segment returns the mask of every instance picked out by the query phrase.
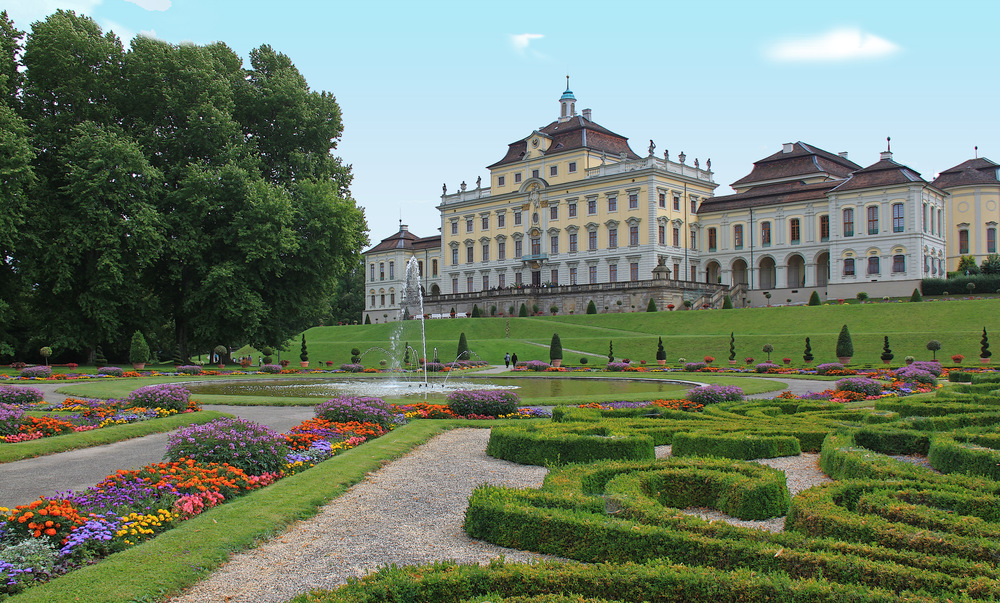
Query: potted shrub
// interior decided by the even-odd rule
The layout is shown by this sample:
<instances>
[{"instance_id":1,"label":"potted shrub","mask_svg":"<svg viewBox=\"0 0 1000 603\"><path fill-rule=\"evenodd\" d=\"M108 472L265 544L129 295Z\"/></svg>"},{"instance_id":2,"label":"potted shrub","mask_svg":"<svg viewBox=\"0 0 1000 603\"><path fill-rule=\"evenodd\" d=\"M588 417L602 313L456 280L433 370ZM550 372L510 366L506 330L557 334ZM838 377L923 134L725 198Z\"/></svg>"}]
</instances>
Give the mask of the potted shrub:
<instances>
[{"instance_id":1,"label":"potted shrub","mask_svg":"<svg viewBox=\"0 0 1000 603\"><path fill-rule=\"evenodd\" d=\"M301 339L300 358L300 366L304 368L309 367L309 361L306 342L304 332Z\"/></svg>"},{"instance_id":2,"label":"potted shrub","mask_svg":"<svg viewBox=\"0 0 1000 603\"><path fill-rule=\"evenodd\" d=\"M811 353L811 349L810 338L806 336L805 341L805 347L803 357L803 361L807 364L811 363L814 358L813 354Z\"/></svg>"},{"instance_id":3,"label":"potted shrub","mask_svg":"<svg viewBox=\"0 0 1000 603\"><path fill-rule=\"evenodd\" d=\"M965 357L961 354L956 354L950 357L955 364L961 364Z\"/></svg>"},{"instance_id":4,"label":"potted shrub","mask_svg":"<svg viewBox=\"0 0 1000 603\"><path fill-rule=\"evenodd\" d=\"M225 367L225 359L229 349L222 345L214 347L214 352L217 357L217 366L221 369Z\"/></svg>"},{"instance_id":5,"label":"potted shrub","mask_svg":"<svg viewBox=\"0 0 1000 603\"><path fill-rule=\"evenodd\" d=\"M715 357L709 355L705 355L703 359L706 364L706 365L710 365L714 362L715 358Z\"/></svg>"},{"instance_id":6,"label":"potted shrub","mask_svg":"<svg viewBox=\"0 0 1000 603\"><path fill-rule=\"evenodd\" d=\"M139 370L144 368L146 363L148 363L150 358L150 352L149 347L144 337L140 331L136 331L132 337L129 354L129 359L134 369Z\"/></svg>"},{"instance_id":7,"label":"potted shrub","mask_svg":"<svg viewBox=\"0 0 1000 603\"><path fill-rule=\"evenodd\" d=\"M846 323L842 328L838 337L836 348L836 355L841 364L845 365L849 364L854 352L852 340Z\"/></svg>"},{"instance_id":8,"label":"potted shrub","mask_svg":"<svg viewBox=\"0 0 1000 603\"><path fill-rule=\"evenodd\" d=\"M45 346L39 350L40 355L45 359L45 365L48 366L48 358L52 355L52 351L51 347Z\"/></svg>"},{"instance_id":9,"label":"potted shrub","mask_svg":"<svg viewBox=\"0 0 1000 603\"><path fill-rule=\"evenodd\" d=\"M270 346L265 346L261 351L263 355L262 362L264 364L272 364L273 360L273 350Z\"/></svg>"},{"instance_id":10,"label":"potted shrub","mask_svg":"<svg viewBox=\"0 0 1000 603\"><path fill-rule=\"evenodd\" d=\"M558 333L554 333L551 340L549 353L551 366L560 368L563 356L563 352L560 339Z\"/></svg>"},{"instance_id":11,"label":"potted shrub","mask_svg":"<svg viewBox=\"0 0 1000 603\"><path fill-rule=\"evenodd\" d=\"M884 336L884 342L883 351L881 355L881 359L884 363L888 365L893 360L894 356L890 349L889 344L888 336Z\"/></svg>"},{"instance_id":12,"label":"potted shrub","mask_svg":"<svg viewBox=\"0 0 1000 603\"><path fill-rule=\"evenodd\" d=\"M911 365L915 360L916 359L912 356L908 356L910 355L904 357L904 361L907 365Z\"/></svg>"},{"instance_id":13,"label":"potted shrub","mask_svg":"<svg viewBox=\"0 0 1000 603\"><path fill-rule=\"evenodd\" d=\"M992 353L989 349L989 345L987 332L984 326L981 342L980 360L982 364L989 364Z\"/></svg>"},{"instance_id":14,"label":"potted shrub","mask_svg":"<svg viewBox=\"0 0 1000 603\"><path fill-rule=\"evenodd\" d=\"M941 341L936 340L930 340L926 345L926 349L932 352L932 360L936 361L936 351L939 351L942 347Z\"/></svg>"},{"instance_id":15,"label":"potted shrub","mask_svg":"<svg viewBox=\"0 0 1000 603\"><path fill-rule=\"evenodd\" d=\"M773 346L770 344L766 344L762 347L762 351L767 354L767 362L770 363L770 355L774 350Z\"/></svg>"},{"instance_id":16,"label":"potted shrub","mask_svg":"<svg viewBox=\"0 0 1000 603\"><path fill-rule=\"evenodd\" d=\"M735 342L734 332L731 332L729 351L729 356L728 360L730 365L736 365L737 363L736 359Z\"/></svg>"}]
</instances>

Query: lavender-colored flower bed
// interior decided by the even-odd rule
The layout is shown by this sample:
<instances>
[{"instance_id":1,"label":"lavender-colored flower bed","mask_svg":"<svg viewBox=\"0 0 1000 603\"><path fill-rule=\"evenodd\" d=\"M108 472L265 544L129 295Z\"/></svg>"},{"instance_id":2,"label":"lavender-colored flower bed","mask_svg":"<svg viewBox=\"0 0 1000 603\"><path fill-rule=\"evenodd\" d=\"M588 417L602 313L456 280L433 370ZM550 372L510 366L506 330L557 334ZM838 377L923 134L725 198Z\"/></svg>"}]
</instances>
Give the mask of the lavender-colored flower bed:
<instances>
[{"instance_id":1,"label":"lavender-colored flower bed","mask_svg":"<svg viewBox=\"0 0 1000 603\"><path fill-rule=\"evenodd\" d=\"M33 387L28 387L4 385L0 385L0 404L7 404L25 407L42 401L44 397L41 391Z\"/></svg>"},{"instance_id":2,"label":"lavender-colored flower bed","mask_svg":"<svg viewBox=\"0 0 1000 603\"><path fill-rule=\"evenodd\" d=\"M188 409L190 392L186 387L180 384L158 384L141 387L131 392L125 400L125 404L129 407L136 406L148 408L161 408L180 411Z\"/></svg>"},{"instance_id":3,"label":"lavender-colored flower bed","mask_svg":"<svg viewBox=\"0 0 1000 603\"><path fill-rule=\"evenodd\" d=\"M484 416L501 417L516 413L521 398L515 393L507 390L460 390L448 394L447 403L449 407L457 416Z\"/></svg>"},{"instance_id":4,"label":"lavender-colored flower bed","mask_svg":"<svg viewBox=\"0 0 1000 603\"><path fill-rule=\"evenodd\" d=\"M330 421L341 423L354 422L374 422L388 429L393 425L405 421L405 417L395 412L392 406L380 398L372 397L341 396L316 405L315 412L316 416Z\"/></svg>"},{"instance_id":5,"label":"lavender-colored flower bed","mask_svg":"<svg viewBox=\"0 0 1000 603\"><path fill-rule=\"evenodd\" d=\"M283 468L285 456L288 452L284 437L265 426L247 420L237 419L218 419L205 424L192 426L179 430L168 437L167 451L165 456L168 460L177 461L183 457L206 462L227 463L254 475L269 472L278 472Z\"/></svg>"},{"instance_id":6,"label":"lavender-colored flower bed","mask_svg":"<svg viewBox=\"0 0 1000 603\"><path fill-rule=\"evenodd\" d=\"M690 401L702 404L706 406L723 402L741 401L744 396L743 390L737 386L708 385L694 388L689 391L687 398Z\"/></svg>"}]
</instances>

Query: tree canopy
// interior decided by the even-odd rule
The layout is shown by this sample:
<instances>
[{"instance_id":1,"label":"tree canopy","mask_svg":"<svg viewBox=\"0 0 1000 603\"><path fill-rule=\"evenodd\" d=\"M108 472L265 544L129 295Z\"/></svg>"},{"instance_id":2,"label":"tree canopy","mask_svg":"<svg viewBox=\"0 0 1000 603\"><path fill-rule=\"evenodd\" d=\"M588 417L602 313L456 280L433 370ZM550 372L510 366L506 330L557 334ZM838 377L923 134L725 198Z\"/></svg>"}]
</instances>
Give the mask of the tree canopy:
<instances>
[{"instance_id":1,"label":"tree canopy","mask_svg":"<svg viewBox=\"0 0 1000 603\"><path fill-rule=\"evenodd\" d=\"M301 330L331 315L334 295L356 281L367 230L364 213L350 196L351 168L333 155L343 131L340 109L332 93L313 91L289 58L266 45L251 51L248 64L224 44L176 45L144 37L133 38L127 50L120 40L87 17L61 9L22 33L0 12L0 355L27 354L41 343L53 346L55 357L91 360L98 346L124 356L134 331L146 332L154 350L170 352L179 346L182 357L218 346L281 345Z\"/></svg>"}]
</instances>

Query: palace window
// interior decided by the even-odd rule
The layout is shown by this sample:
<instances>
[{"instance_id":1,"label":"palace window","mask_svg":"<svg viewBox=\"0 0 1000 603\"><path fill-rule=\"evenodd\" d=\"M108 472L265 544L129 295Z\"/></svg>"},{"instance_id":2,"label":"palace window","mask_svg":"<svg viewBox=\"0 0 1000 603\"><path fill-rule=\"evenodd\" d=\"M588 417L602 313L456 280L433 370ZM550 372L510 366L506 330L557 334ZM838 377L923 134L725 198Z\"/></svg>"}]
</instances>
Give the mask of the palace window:
<instances>
[{"instance_id":1,"label":"palace window","mask_svg":"<svg viewBox=\"0 0 1000 603\"><path fill-rule=\"evenodd\" d=\"M505 214L498 214L497 217L497 227L500 228L505 228Z\"/></svg>"},{"instance_id":2,"label":"palace window","mask_svg":"<svg viewBox=\"0 0 1000 603\"><path fill-rule=\"evenodd\" d=\"M518 285L522 285L523 283L523 276L522 272L516 272L515 275L515 284Z\"/></svg>"},{"instance_id":3,"label":"palace window","mask_svg":"<svg viewBox=\"0 0 1000 603\"><path fill-rule=\"evenodd\" d=\"M518 172L514 174L514 182L519 184L522 180L522 174Z\"/></svg>"},{"instance_id":4,"label":"palace window","mask_svg":"<svg viewBox=\"0 0 1000 603\"><path fill-rule=\"evenodd\" d=\"M474 220L470 218L466 220L466 232L469 233L473 232L474 226L473 221Z\"/></svg>"},{"instance_id":5,"label":"palace window","mask_svg":"<svg viewBox=\"0 0 1000 603\"><path fill-rule=\"evenodd\" d=\"M738 224L734 226L733 234L734 232L734 248L738 250L743 249L743 225Z\"/></svg>"},{"instance_id":6,"label":"palace window","mask_svg":"<svg viewBox=\"0 0 1000 603\"><path fill-rule=\"evenodd\" d=\"M569 252L576 252L578 249L578 237L577 233L569 233Z\"/></svg>"},{"instance_id":7,"label":"palace window","mask_svg":"<svg viewBox=\"0 0 1000 603\"><path fill-rule=\"evenodd\" d=\"M960 229L958 233L959 249L959 254L969 254L969 233L968 229Z\"/></svg>"},{"instance_id":8,"label":"palace window","mask_svg":"<svg viewBox=\"0 0 1000 603\"><path fill-rule=\"evenodd\" d=\"M608 197L607 201L608 205L608 212L613 212L617 211L617 198L613 196L612 197Z\"/></svg>"},{"instance_id":9,"label":"palace window","mask_svg":"<svg viewBox=\"0 0 1000 603\"><path fill-rule=\"evenodd\" d=\"M468 245L470 246L467 246L467 257L466 262L469 263L473 263L474 261L474 249L472 245Z\"/></svg>"},{"instance_id":10,"label":"palace window","mask_svg":"<svg viewBox=\"0 0 1000 603\"><path fill-rule=\"evenodd\" d=\"M879 233L879 207L874 205L867 207L867 230L869 235L875 235Z\"/></svg>"},{"instance_id":11,"label":"palace window","mask_svg":"<svg viewBox=\"0 0 1000 603\"><path fill-rule=\"evenodd\" d=\"M846 208L843 212L843 232L845 237L852 237L854 234L854 208Z\"/></svg>"},{"instance_id":12,"label":"palace window","mask_svg":"<svg viewBox=\"0 0 1000 603\"><path fill-rule=\"evenodd\" d=\"M540 247L540 237L534 237L530 239L531 255L537 256L541 254Z\"/></svg>"},{"instance_id":13,"label":"palace window","mask_svg":"<svg viewBox=\"0 0 1000 603\"><path fill-rule=\"evenodd\" d=\"M467 279L467 292L473 292L474 290L474 277L472 276L468 276Z\"/></svg>"},{"instance_id":14,"label":"palace window","mask_svg":"<svg viewBox=\"0 0 1000 603\"><path fill-rule=\"evenodd\" d=\"M489 257L490 245L487 241L482 244L482 262L489 262Z\"/></svg>"},{"instance_id":15,"label":"palace window","mask_svg":"<svg viewBox=\"0 0 1000 603\"><path fill-rule=\"evenodd\" d=\"M569 285L577 285L577 267L569 267Z\"/></svg>"},{"instance_id":16,"label":"palace window","mask_svg":"<svg viewBox=\"0 0 1000 603\"><path fill-rule=\"evenodd\" d=\"M988 227L986 231L986 243L987 253L992 254L997 253L997 227Z\"/></svg>"},{"instance_id":17,"label":"palace window","mask_svg":"<svg viewBox=\"0 0 1000 603\"><path fill-rule=\"evenodd\" d=\"M846 258L844 261L844 265L843 272L844 276L855 276L855 262L854 258Z\"/></svg>"},{"instance_id":18,"label":"palace window","mask_svg":"<svg viewBox=\"0 0 1000 603\"><path fill-rule=\"evenodd\" d=\"M497 246L498 244L498 260L502 261L506 259L505 245L505 241L498 241Z\"/></svg>"},{"instance_id":19,"label":"palace window","mask_svg":"<svg viewBox=\"0 0 1000 603\"><path fill-rule=\"evenodd\" d=\"M901 203L892 204L892 215L893 233L904 232L904 205Z\"/></svg>"},{"instance_id":20,"label":"palace window","mask_svg":"<svg viewBox=\"0 0 1000 603\"><path fill-rule=\"evenodd\" d=\"M482 288L484 291L489 289L489 276L488 274L484 274L483 276L482 274Z\"/></svg>"},{"instance_id":21,"label":"palace window","mask_svg":"<svg viewBox=\"0 0 1000 603\"><path fill-rule=\"evenodd\" d=\"M558 170L557 166L550 166L550 176L557 176L558 172Z\"/></svg>"},{"instance_id":22,"label":"palace window","mask_svg":"<svg viewBox=\"0 0 1000 603\"><path fill-rule=\"evenodd\" d=\"M675 211L679 211L680 205L680 197L678 194L674 194L673 197L673 208Z\"/></svg>"},{"instance_id":23,"label":"palace window","mask_svg":"<svg viewBox=\"0 0 1000 603\"><path fill-rule=\"evenodd\" d=\"M577 170L577 166L576 162L570 162L568 165L568 172L571 173L575 173Z\"/></svg>"},{"instance_id":24,"label":"palace window","mask_svg":"<svg viewBox=\"0 0 1000 603\"><path fill-rule=\"evenodd\" d=\"M385 266L384 262L380 262L379 265L379 280L385 280Z\"/></svg>"},{"instance_id":25,"label":"palace window","mask_svg":"<svg viewBox=\"0 0 1000 603\"><path fill-rule=\"evenodd\" d=\"M639 245L639 229L637 225L633 225L629 227L629 246L635 246Z\"/></svg>"},{"instance_id":26,"label":"palace window","mask_svg":"<svg viewBox=\"0 0 1000 603\"><path fill-rule=\"evenodd\" d=\"M536 178L535 179L539 178L539 170L537 169L533 169L532 172L532 178Z\"/></svg>"},{"instance_id":27,"label":"palace window","mask_svg":"<svg viewBox=\"0 0 1000 603\"><path fill-rule=\"evenodd\" d=\"M482 216L481 223L481 229L484 230L489 230L489 216Z\"/></svg>"},{"instance_id":28,"label":"palace window","mask_svg":"<svg viewBox=\"0 0 1000 603\"><path fill-rule=\"evenodd\" d=\"M665 208L666 206L666 194L662 192L658 194L658 204L660 208Z\"/></svg>"},{"instance_id":29,"label":"palace window","mask_svg":"<svg viewBox=\"0 0 1000 603\"><path fill-rule=\"evenodd\" d=\"M712 227L708 229L708 247L710 252L713 252L717 250L717 232L716 228Z\"/></svg>"},{"instance_id":30,"label":"palace window","mask_svg":"<svg viewBox=\"0 0 1000 603\"><path fill-rule=\"evenodd\" d=\"M658 245L666 245L665 232L665 225L658 225Z\"/></svg>"},{"instance_id":31,"label":"palace window","mask_svg":"<svg viewBox=\"0 0 1000 603\"><path fill-rule=\"evenodd\" d=\"M388 264L389 268L389 279L394 279L394 261L390 261Z\"/></svg>"},{"instance_id":32,"label":"palace window","mask_svg":"<svg viewBox=\"0 0 1000 603\"><path fill-rule=\"evenodd\" d=\"M498 176L498 186L501 187L505 186L505 176Z\"/></svg>"},{"instance_id":33,"label":"palace window","mask_svg":"<svg viewBox=\"0 0 1000 603\"><path fill-rule=\"evenodd\" d=\"M458 234L458 225L457 221L453 221L452 223L451 221L451 234L456 235Z\"/></svg>"},{"instance_id":34,"label":"palace window","mask_svg":"<svg viewBox=\"0 0 1000 603\"><path fill-rule=\"evenodd\" d=\"M892 273L901 273L905 272L905 256L902 254L897 254L893 256Z\"/></svg>"},{"instance_id":35,"label":"palace window","mask_svg":"<svg viewBox=\"0 0 1000 603\"><path fill-rule=\"evenodd\" d=\"M505 281L505 273L501 273L499 274L498 275L498 287L502 289L506 286Z\"/></svg>"},{"instance_id":36,"label":"palace window","mask_svg":"<svg viewBox=\"0 0 1000 603\"><path fill-rule=\"evenodd\" d=\"M792 244L797 244L801 242L801 234L800 221L798 218L794 218L789 221L790 229L790 239Z\"/></svg>"},{"instance_id":37,"label":"palace window","mask_svg":"<svg viewBox=\"0 0 1000 603\"><path fill-rule=\"evenodd\" d=\"M438 276L439 268L438 260L433 258L432 263L432 277L436 277Z\"/></svg>"},{"instance_id":38,"label":"palace window","mask_svg":"<svg viewBox=\"0 0 1000 603\"><path fill-rule=\"evenodd\" d=\"M680 247L680 232L679 228L675 227L672 230L672 243L674 247Z\"/></svg>"},{"instance_id":39,"label":"palace window","mask_svg":"<svg viewBox=\"0 0 1000 603\"><path fill-rule=\"evenodd\" d=\"M375 280L375 264L373 263L371 264L370 265L370 280L373 281Z\"/></svg>"},{"instance_id":40,"label":"palace window","mask_svg":"<svg viewBox=\"0 0 1000 603\"><path fill-rule=\"evenodd\" d=\"M628 194L629 209L638 209L638 194L633 192Z\"/></svg>"},{"instance_id":41,"label":"palace window","mask_svg":"<svg viewBox=\"0 0 1000 603\"><path fill-rule=\"evenodd\" d=\"M550 235L550 254L559 254L559 235Z\"/></svg>"},{"instance_id":42,"label":"palace window","mask_svg":"<svg viewBox=\"0 0 1000 603\"><path fill-rule=\"evenodd\" d=\"M589 199L587 202L588 211L588 215L594 215L597 213L596 204L596 199Z\"/></svg>"},{"instance_id":43,"label":"palace window","mask_svg":"<svg viewBox=\"0 0 1000 603\"><path fill-rule=\"evenodd\" d=\"M630 281L639 281L639 264L636 262L632 262L630 265Z\"/></svg>"},{"instance_id":44,"label":"palace window","mask_svg":"<svg viewBox=\"0 0 1000 603\"><path fill-rule=\"evenodd\" d=\"M597 273L597 266L588 266L588 278L590 284L596 284L598 276Z\"/></svg>"},{"instance_id":45,"label":"palace window","mask_svg":"<svg viewBox=\"0 0 1000 603\"><path fill-rule=\"evenodd\" d=\"M610 228L608 231L608 248L617 248L618 244L617 243L617 228Z\"/></svg>"},{"instance_id":46,"label":"palace window","mask_svg":"<svg viewBox=\"0 0 1000 603\"><path fill-rule=\"evenodd\" d=\"M770 221L766 221L761 223L761 240L762 246L770 246L771 242L771 225Z\"/></svg>"},{"instance_id":47,"label":"palace window","mask_svg":"<svg viewBox=\"0 0 1000 603\"><path fill-rule=\"evenodd\" d=\"M574 203L568 205L568 217L572 218L577 216L577 205Z\"/></svg>"},{"instance_id":48,"label":"palace window","mask_svg":"<svg viewBox=\"0 0 1000 603\"><path fill-rule=\"evenodd\" d=\"M829 215L820 215L820 235L821 241L825 242L829 241L830 235L830 224Z\"/></svg>"},{"instance_id":49,"label":"palace window","mask_svg":"<svg viewBox=\"0 0 1000 603\"><path fill-rule=\"evenodd\" d=\"M695 228L691 226L689 234L690 239L689 240L691 250L697 250L697 232Z\"/></svg>"},{"instance_id":50,"label":"palace window","mask_svg":"<svg viewBox=\"0 0 1000 603\"><path fill-rule=\"evenodd\" d=\"M558 285L559 282L558 269L552 269L550 272L550 283L553 285Z\"/></svg>"},{"instance_id":51,"label":"palace window","mask_svg":"<svg viewBox=\"0 0 1000 603\"><path fill-rule=\"evenodd\" d=\"M588 250L597 250L597 231L588 231Z\"/></svg>"},{"instance_id":52,"label":"palace window","mask_svg":"<svg viewBox=\"0 0 1000 603\"><path fill-rule=\"evenodd\" d=\"M880 274L880 258L877 256L872 256L868 258L867 275L876 275Z\"/></svg>"},{"instance_id":53,"label":"palace window","mask_svg":"<svg viewBox=\"0 0 1000 603\"><path fill-rule=\"evenodd\" d=\"M452 265L457 265L459 262L459 251L457 247L451 250L452 254Z\"/></svg>"},{"instance_id":54,"label":"palace window","mask_svg":"<svg viewBox=\"0 0 1000 603\"><path fill-rule=\"evenodd\" d=\"M452 292L455 293L459 293L458 282L459 284L458 278L453 278L452 281Z\"/></svg>"},{"instance_id":55,"label":"palace window","mask_svg":"<svg viewBox=\"0 0 1000 603\"><path fill-rule=\"evenodd\" d=\"M521 225L522 221L521 212L514 212L514 225Z\"/></svg>"},{"instance_id":56,"label":"palace window","mask_svg":"<svg viewBox=\"0 0 1000 603\"><path fill-rule=\"evenodd\" d=\"M696 213L697 204L697 200L695 197L691 197L690 200L690 211L692 214Z\"/></svg>"},{"instance_id":57,"label":"palace window","mask_svg":"<svg viewBox=\"0 0 1000 603\"><path fill-rule=\"evenodd\" d=\"M558 206L553 205L549 207L550 213L550 220L554 220L558 219Z\"/></svg>"},{"instance_id":58,"label":"palace window","mask_svg":"<svg viewBox=\"0 0 1000 603\"><path fill-rule=\"evenodd\" d=\"M617 265L612 263L609 267L609 282L617 282Z\"/></svg>"}]
</instances>

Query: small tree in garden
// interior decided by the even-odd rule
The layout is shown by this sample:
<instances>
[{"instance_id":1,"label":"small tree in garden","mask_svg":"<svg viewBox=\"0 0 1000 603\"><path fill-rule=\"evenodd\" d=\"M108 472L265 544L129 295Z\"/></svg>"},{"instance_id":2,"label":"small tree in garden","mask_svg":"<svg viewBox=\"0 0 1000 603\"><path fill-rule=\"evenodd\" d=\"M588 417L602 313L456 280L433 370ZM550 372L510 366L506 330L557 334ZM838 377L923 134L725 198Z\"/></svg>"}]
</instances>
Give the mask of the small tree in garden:
<instances>
[{"instance_id":1,"label":"small tree in garden","mask_svg":"<svg viewBox=\"0 0 1000 603\"><path fill-rule=\"evenodd\" d=\"M770 306L770 300L772 296L773 295L769 292L765 292L764 295L767 301L767 306Z\"/></svg>"},{"instance_id":2,"label":"small tree in garden","mask_svg":"<svg viewBox=\"0 0 1000 603\"><path fill-rule=\"evenodd\" d=\"M808 303L809 306L821 306L821 301L818 292L814 290L811 294Z\"/></svg>"},{"instance_id":3,"label":"small tree in garden","mask_svg":"<svg viewBox=\"0 0 1000 603\"><path fill-rule=\"evenodd\" d=\"M866 301L869 297L867 293L862 291L857 293L856 298L862 303Z\"/></svg>"},{"instance_id":4,"label":"small tree in garden","mask_svg":"<svg viewBox=\"0 0 1000 603\"><path fill-rule=\"evenodd\" d=\"M727 358L731 361L735 361L736 357L734 332L731 332L730 342L729 349L729 358Z\"/></svg>"},{"instance_id":5,"label":"small tree in garden","mask_svg":"<svg viewBox=\"0 0 1000 603\"><path fill-rule=\"evenodd\" d=\"M913 293L912 293L909 301L912 302L920 302L922 301L922 297L920 292L918 288L914 288Z\"/></svg>"},{"instance_id":6,"label":"small tree in garden","mask_svg":"<svg viewBox=\"0 0 1000 603\"><path fill-rule=\"evenodd\" d=\"M300 361L304 362L308 362L309 359L307 350L306 339L303 332L301 339L300 356Z\"/></svg>"},{"instance_id":7,"label":"small tree in garden","mask_svg":"<svg viewBox=\"0 0 1000 603\"><path fill-rule=\"evenodd\" d=\"M766 353L767 355L767 362L770 362L770 355L774 350L773 346L770 344L766 344L762 347L762 351Z\"/></svg>"},{"instance_id":8,"label":"small tree in garden","mask_svg":"<svg viewBox=\"0 0 1000 603\"><path fill-rule=\"evenodd\" d=\"M647 306L647 312L655 312L657 311L657 307L654 299L652 298L651 297Z\"/></svg>"},{"instance_id":9,"label":"small tree in garden","mask_svg":"<svg viewBox=\"0 0 1000 603\"><path fill-rule=\"evenodd\" d=\"M471 315L472 318L480 318L481 316L481 312L477 304L474 304Z\"/></svg>"},{"instance_id":10,"label":"small tree in garden","mask_svg":"<svg viewBox=\"0 0 1000 603\"><path fill-rule=\"evenodd\" d=\"M894 357L891 351L888 336L884 336L884 342L883 351L881 355L881 360L886 363L889 363Z\"/></svg>"},{"instance_id":11,"label":"small tree in garden","mask_svg":"<svg viewBox=\"0 0 1000 603\"><path fill-rule=\"evenodd\" d=\"M666 361L666 354L663 345L662 341L662 337L658 337L658 342L656 354L656 361Z\"/></svg>"},{"instance_id":12,"label":"small tree in garden","mask_svg":"<svg viewBox=\"0 0 1000 603\"><path fill-rule=\"evenodd\" d=\"M930 340L926 345L926 349L932 352L932 359L936 361L936 351L941 350L942 346L941 342L937 340Z\"/></svg>"},{"instance_id":13,"label":"small tree in garden","mask_svg":"<svg viewBox=\"0 0 1000 603\"><path fill-rule=\"evenodd\" d=\"M805 347L803 357L804 362L809 363L814 359L811 349L810 338L806 336L805 341Z\"/></svg>"},{"instance_id":14,"label":"small tree in garden","mask_svg":"<svg viewBox=\"0 0 1000 603\"><path fill-rule=\"evenodd\" d=\"M557 314L558 310L558 306L554 305L552 305L549 309L552 315L554 316Z\"/></svg>"},{"instance_id":15,"label":"small tree in garden","mask_svg":"<svg viewBox=\"0 0 1000 603\"><path fill-rule=\"evenodd\" d=\"M551 340L549 353L550 361L562 360L563 356L563 352L560 339L558 334L554 333Z\"/></svg>"},{"instance_id":16,"label":"small tree in garden","mask_svg":"<svg viewBox=\"0 0 1000 603\"><path fill-rule=\"evenodd\" d=\"M359 348L355 347L351 349L351 364L357 364L360 362L360 358L361 352Z\"/></svg>"},{"instance_id":17,"label":"small tree in garden","mask_svg":"<svg viewBox=\"0 0 1000 603\"><path fill-rule=\"evenodd\" d=\"M364 323L365 324L367 325L372 324L370 315L366 315Z\"/></svg>"},{"instance_id":18,"label":"small tree in garden","mask_svg":"<svg viewBox=\"0 0 1000 603\"><path fill-rule=\"evenodd\" d=\"M981 346L980 359L987 359L991 357L992 353L989 349L989 344L987 332L984 326L981 342Z\"/></svg>"},{"instance_id":19,"label":"small tree in garden","mask_svg":"<svg viewBox=\"0 0 1000 603\"><path fill-rule=\"evenodd\" d=\"M95 364L99 366L105 366L108 362L102 348L99 344L95 350Z\"/></svg>"},{"instance_id":20,"label":"small tree in garden","mask_svg":"<svg viewBox=\"0 0 1000 603\"><path fill-rule=\"evenodd\" d=\"M272 364L273 360L273 349L269 346L265 346L261 351L263 357L261 359L263 364Z\"/></svg>"},{"instance_id":21,"label":"small tree in garden","mask_svg":"<svg viewBox=\"0 0 1000 603\"><path fill-rule=\"evenodd\" d=\"M457 350L457 360L467 360L471 356L466 336L464 332L461 332Z\"/></svg>"},{"instance_id":22,"label":"small tree in garden","mask_svg":"<svg viewBox=\"0 0 1000 603\"><path fill-rule=\"evenodd\" d=\"M728 294L724 295L722 309L733 309L733 304L731 296Z\"/></svg>"},{"instance_id":23,"label":"small tree in garden","mask_svg":"<svg viewBox=\"0 0 1000 603\"><path fill-rule=\"evenodd\" d=\"M836 355L838 358L853 357L854 351L852 340L846 323L842 328L838 337L836 348Z\"/></svg>"},{"instance_id":24,"label":"small tree in garden","mask_svg":"<svg viewBox=\"0 0 1000 603\"><path fill-rule=\"evenodd\" d=\"M597 310L596 305L592 299L588 303L586 311L587 314L597 314Z\"/></svg>"},{"instance_id":25,"label":"small tree in garden","mask_svg":"<svg viewBox=\"0 0 1000 603\"><path fill-rule=\"evenodd\" d=\"M613 340L609 340L608 362L611 363L614 361L613 348Z\"/></svg>"},{"instance_id":26,"label":"small tree in garden","mask_svg":"<svg viewBox=\"0 0 1000 603\"><path fill-rule=\"evenodd\" d=\"M144 364L149 362L150 358L150 352L149 347L144 337L140 331L137 331L133 334L130 346L129 357L130 362L134 364Z\"/></svg>"},{"instance_id":27,"label":"small tree in garden","mask_svg":"<svg viewBox=\"0 0 1000 603\"><path fill-rule=\"evenodd\" d=\"M520 307L519 314L518 312L519 317L527 317L528 315L528 310L526 304L522 303Z\"/></svg>"},{"instance_id":28,"label":"small tree in garden","mask_svg":"<svg viewBox=\"0 0 1000 603\"><path fill-rule=\"evenodd\" d=\"M404 347L404 357L403 361L404 365L410 365L410 347L408 343L409 342L405 342Z\"/></svg>"},{"instance_id":29,"label":"small tree in garden","mask_svg":"<svg viewBox=\"0 0 1000 603\"><path fill-rule=\"evenodd\" d=\"M45 360L46 367L48 364L48 358L52 355L52 351L51 347L46 346L39 349L39 353ZM148 348L147 351L148 354Z\"/></svg>"},{"instance_id":30,"label":"small tree in garden","mask_svg":"<svg viewBox=\"0 0 1000 603\"><path fill-rule=\"evenodd\" d=\"M217 364L224 364L229 351L227 347L222 345L219 345L214 348L214 352L217 357Z\"/></svg>"}]
</instances>

